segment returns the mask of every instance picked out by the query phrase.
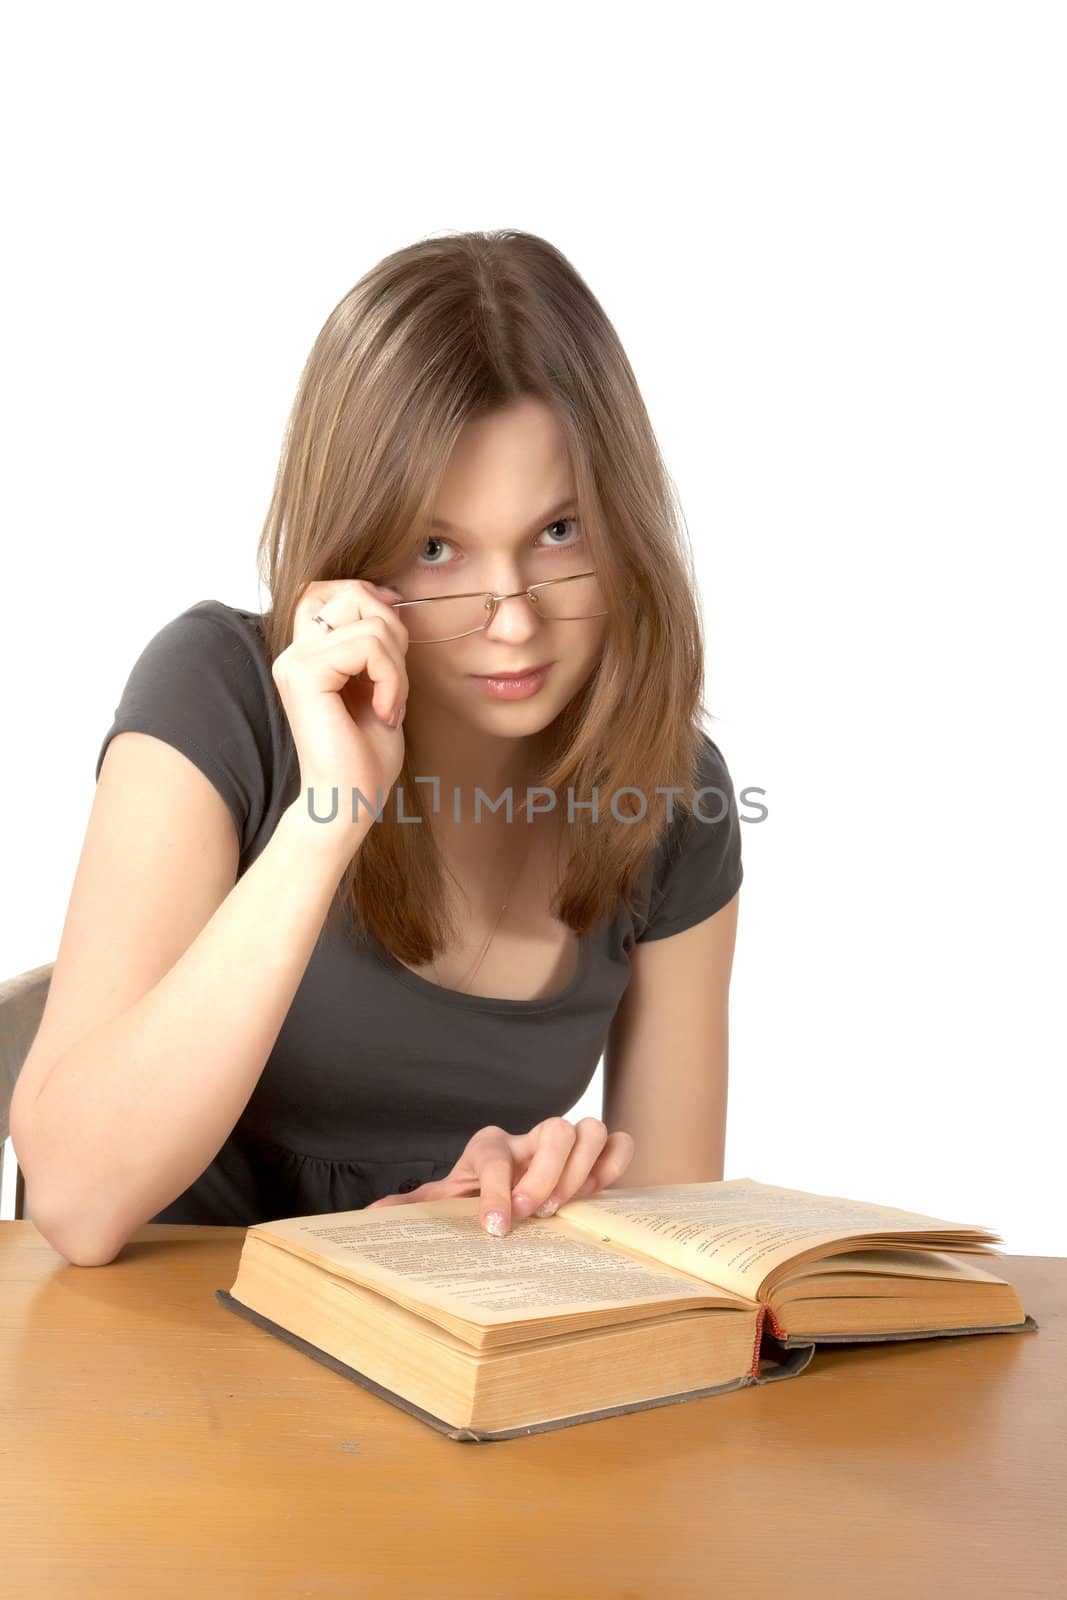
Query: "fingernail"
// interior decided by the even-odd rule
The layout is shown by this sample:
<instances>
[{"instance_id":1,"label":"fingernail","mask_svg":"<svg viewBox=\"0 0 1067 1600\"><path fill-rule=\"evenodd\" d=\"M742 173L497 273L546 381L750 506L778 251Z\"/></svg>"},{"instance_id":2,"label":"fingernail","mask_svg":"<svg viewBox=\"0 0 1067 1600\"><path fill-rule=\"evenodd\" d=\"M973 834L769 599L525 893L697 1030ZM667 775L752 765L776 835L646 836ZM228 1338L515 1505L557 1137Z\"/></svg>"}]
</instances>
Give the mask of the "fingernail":
<instances>
[{"instance_id":1,"label":"fingernail","mask_svg":"<svg viewBox=\"0 0 1067 1600\"><path fill-rule=\"evenodd\" d=\"M532 1202L529 1196L521 1192L515 1192L512 1196L512 1215L524 1218L528 1216L532 1208Z\"/></svg>"},{"instance_id":2,"label":"fingernail","mask_svg":"<svg viewBox=\"0 0 1067 1600\"><path fill-rule=\"evenodd\" d=\"M388 724L393 731L398 728L404 716L406 708L406 704L397 707L393 714L390 718Z\"/></svg>"},{"instance_id":3,"label":"fingernail","mask_svg":"<svg viewBox=\"0 0 1067 1600\"><path fill-rule=\"evenodd\" d=\"M547 1217L552 1215L559 1209L560 1203L560 1198L558 1194L553 1194L538 1208L534 1214L539 1217Z\"/></svg>"},{"instance_id":4,"label":"fingernail","mask_svg":"<svg viewBox=\"0 0 1067 1600\"><path fill-rule=\"evenodd\" d=\"M495 1236L502 1237L506 1235L507 1231L506 1221L502 1213L498 1211L491 1211L484 1217L484 1225L488 1232Z\"/></svg>"}]
</instances>

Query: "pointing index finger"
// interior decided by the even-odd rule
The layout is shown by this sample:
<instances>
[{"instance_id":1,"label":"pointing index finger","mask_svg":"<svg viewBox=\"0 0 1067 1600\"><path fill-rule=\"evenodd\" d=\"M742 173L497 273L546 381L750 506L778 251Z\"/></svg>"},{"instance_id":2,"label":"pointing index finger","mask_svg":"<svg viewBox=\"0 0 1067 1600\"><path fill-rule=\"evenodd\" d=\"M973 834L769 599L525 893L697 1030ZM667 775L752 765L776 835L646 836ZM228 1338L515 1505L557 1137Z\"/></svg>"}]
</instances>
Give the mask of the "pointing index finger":
<instances>
[{"instance_id":1,"label":"pointing index finger","mask_svg":"<svg viewBox=\"0 0 1067 1600\"><path fill-rule=\"evenodd\" d=\"M507 1235L511 1226L511 1202L512 1162L510 1154L497 1155L493 1154L486 1159L479 1172L481 1195L481 1224L493 1236L502 1237Z\"/></svg>"}]
</instances>

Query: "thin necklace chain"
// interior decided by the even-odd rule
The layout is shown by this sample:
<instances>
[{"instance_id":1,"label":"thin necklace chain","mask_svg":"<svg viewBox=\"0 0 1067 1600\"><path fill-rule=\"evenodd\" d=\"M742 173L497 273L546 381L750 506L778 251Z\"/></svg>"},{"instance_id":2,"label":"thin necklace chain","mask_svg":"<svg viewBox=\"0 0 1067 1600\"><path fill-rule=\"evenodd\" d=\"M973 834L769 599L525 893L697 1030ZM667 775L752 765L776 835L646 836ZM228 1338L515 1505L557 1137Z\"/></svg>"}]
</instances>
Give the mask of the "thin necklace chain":
<instances>
[{"instance_id":1,"label":"thin necklace chain","mask_svg":"<svg viewBox=\"0 0 1067 1600\"><path fill-rule=\"evenodd\" d=\"M529 857L533 842L531 837L516 872L511 880L507 893L508 897L503 904L487 939L472 968L465 974L457 992L467 992L467 986L478 971L497 931L515 886ZM438 977L436 960L430 968ZM529 802L525 800L518 809L525 810Z\"/></svg>"}]
</instances>

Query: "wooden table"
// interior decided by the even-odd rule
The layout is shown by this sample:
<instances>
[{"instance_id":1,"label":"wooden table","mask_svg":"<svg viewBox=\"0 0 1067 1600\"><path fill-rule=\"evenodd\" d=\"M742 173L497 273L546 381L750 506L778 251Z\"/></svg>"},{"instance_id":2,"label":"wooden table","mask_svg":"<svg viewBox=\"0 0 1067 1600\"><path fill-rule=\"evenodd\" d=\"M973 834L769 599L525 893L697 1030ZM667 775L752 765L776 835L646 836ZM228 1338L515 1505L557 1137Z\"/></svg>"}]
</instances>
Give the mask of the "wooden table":
<instances>
[{"instance_id":1,"label":"wooden table","mask_svg":"<svg viewBox=\"0 0 1067 1600\"><path fill-rule=\"evenodd\" d=\"M1015 1284L1038 1332L819 1349L807 1370L792 1380L518 1439L458 1444L219 1306L213 1290L232 1286L244 1230L146 1224L109 1266L79 1269L54 1252L30 1221L0 1222L0 1594L7 1600L179 1597L453 1600L628 1600L905 1597L909 1600L1060 1600L1067 1594L1065 1340L1067 1260L1004 1256L993 1269Z\"/></svg>"}]
</instances>

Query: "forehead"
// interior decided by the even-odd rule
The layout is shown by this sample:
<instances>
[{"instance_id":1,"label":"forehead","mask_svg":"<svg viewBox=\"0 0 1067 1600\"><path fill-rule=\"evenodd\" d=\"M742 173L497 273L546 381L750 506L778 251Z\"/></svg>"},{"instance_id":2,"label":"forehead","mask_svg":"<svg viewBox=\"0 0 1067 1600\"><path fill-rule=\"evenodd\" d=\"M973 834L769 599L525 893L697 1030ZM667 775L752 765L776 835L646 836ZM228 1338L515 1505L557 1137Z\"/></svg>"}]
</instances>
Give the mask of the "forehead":
<instances>
[{"instance_id":1,"label":"forehead","mask_svg":"<svg viewBox=\"0 0 1067 1600\"><path fill-rule=\"evenodd\" d=\"M434 496L430 525L446 532L493 535L524 531L570 509L576 485L566 441L551 410L540 401L524 400L467 421L460 432Z\"/></svg>"}]
</instances>

